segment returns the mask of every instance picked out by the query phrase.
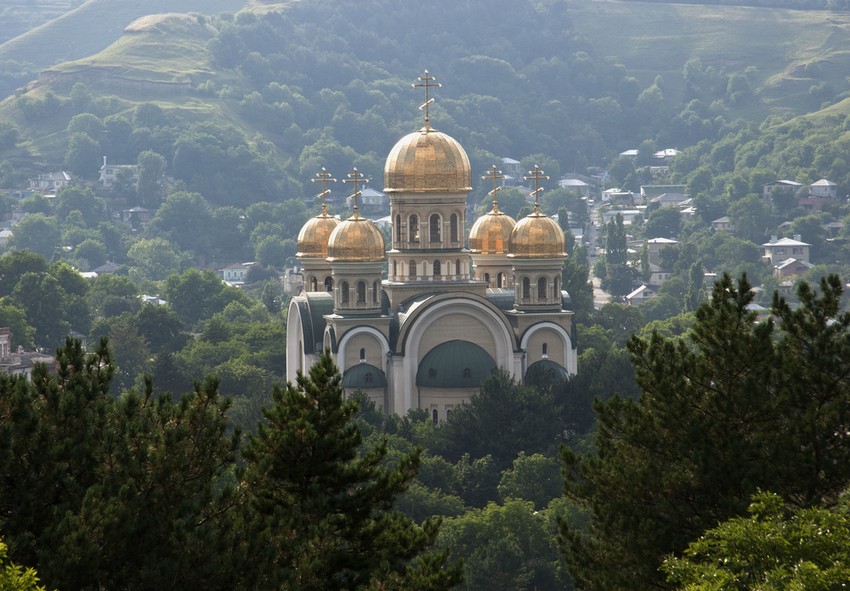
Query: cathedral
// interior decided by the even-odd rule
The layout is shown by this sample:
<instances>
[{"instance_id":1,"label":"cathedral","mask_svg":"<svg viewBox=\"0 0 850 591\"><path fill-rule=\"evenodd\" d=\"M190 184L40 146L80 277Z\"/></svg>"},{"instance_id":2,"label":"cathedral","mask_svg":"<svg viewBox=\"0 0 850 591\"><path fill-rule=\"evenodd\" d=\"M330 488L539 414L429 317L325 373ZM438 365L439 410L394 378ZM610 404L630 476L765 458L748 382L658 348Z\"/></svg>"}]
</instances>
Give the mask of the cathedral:
<instances>
[{"instance_id":1,"label":"cathedral","mask_svg":"<svg viewBox=\"0 0 850 591\"><path fill-rule=\"evenodd\" d=\"M537 204L543 172L536 167L526 179L535 182L535 211L518 221L499 211L497 198L499 173L494 167L487 178L493 180L493 208L474 222L466 239L468 193L472 191L472 173L467 153L455 139L430 127L428 91L434 79L426 73L420 80L426 91L424 127L401 138L390 151L384 167L384 192L390 197L391 243L387 245L379 228L370 220L358 215L357 198L362 176L355 168L345 181L354 184L354 214L342 222L329 214L323 200L321 214L308 220L297 237L298 258L304 282L304 292L292 298L288 311L286 353L287 375L292 380L298 371L306 372L327 348L343 374L345 392L364 391L384 412L404 414L411 409L425 409L435 422L444 420L452 409L471 399L486 378L499 368L521 382L533 371L561 378L577 372L575 333L569 295L562 289L561 272L566 257L564 234L557 222L542 213ZM323 171L314 180L322 183L324 200L330 175Z\"/></svg>"}]
</instances>

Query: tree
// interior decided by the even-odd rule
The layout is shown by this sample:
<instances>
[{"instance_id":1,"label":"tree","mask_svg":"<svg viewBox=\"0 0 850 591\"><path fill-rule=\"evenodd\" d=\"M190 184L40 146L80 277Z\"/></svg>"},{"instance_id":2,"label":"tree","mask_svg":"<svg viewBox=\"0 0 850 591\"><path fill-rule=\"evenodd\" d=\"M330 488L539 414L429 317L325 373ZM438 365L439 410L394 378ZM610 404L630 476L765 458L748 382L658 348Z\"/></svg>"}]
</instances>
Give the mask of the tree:
<instances>
[{"instance_id":1,"label":"tree","mask_svg":"<svg viewBox=\"0 0 850 591\"><path fill-rule=\"evenodd\" d=\"M131 276L137 280L161 280L179 271L181 261L180 256L169 241L163 238L140 239L129 249L127 255L133 264L131 268Z\"/></svg>"},{"instance_id":2,"label":"tree","mask_svg":"<svg viewBox=\"0 0 850 591\"><path fill-rule=\"evenodd\" d=\"M102 341L93 354L84 355L79 341L69 341L58 351L55 376L48 373L46 366L35 366L32 381L12 376L0 376L0 416L17 419L0 421L0 436L4 442L0 456L0 523L14 560L35 565L49 588L74 589L112 588L165 589L198 588L220 589L233 588L235 582L227 578L226 560L230 555L223 517L233 500L231 472L240 435L227 429L228 403L218 396L215 380L208 380L178 403L153 394L149 383L143 393L131 392L116 401L108 392L114 370L106 341Z\"/></svg>"},{"instance_id":3,"label":"tree","mask_svg":"<svg viewBox=\"0 0 850 591\"><path fill-rule=\"evenodd\" d=\"M0 541L0 591L44 591L44 587L38 585L39 580L35 570L31 568L23 568L15 564L8 560L8 548L1 538Z\"/></svg>"},{"instance_id":4,"label":"tree","mask_svg":"<svg viewBox=\"0 0 850 591\"><path fill-rule=\"evenodd\" d=\"M660 207L651 212L644 228L645 238L649 239L660 237L674 239L678 238L681 222L681 215L678 209L673 207Z\"/></svg>"},{"instance_id":5,"label":"tree","mask_svg":"<svg viewBox=\"0 0 850 591\"><path fill-rule=\"evenodd\" d=\"M839 313L841 281L835 276L822 280L819 293L803 283L798 292L802 305L793 311L780 297L774 301L773 314L781 320L777 331L771 320L761 322L748 307L755 297L744 277L735 286L727 274L714 287L711 300L698 308L695 323L684 338L664 338L654 333L648 341L634 336L628 347L642 394L637 400L612 399L598 405L597 456L582 456L564 449L567 495L591 510L591 520L585 532L563 526L561 541L577 583L587 590L665 587L658 569L666 554L682 552L702 532L731 517L743 515L751 496L758 488L775 491L799 506L834 502L850 482L850 451L843 442L843 426L850 409L850 313Z\"/></svg>"},{"instance_id":6,"label":"tree","mask_svg":"<svg viewBox=\"0 0 850 591\"><path fill-rule=\"evenodd\" d=\"M161 155L151 150L147 150L140 153L137 160L138 168L138 178L136 186L136 191L141 204L146 207L155 208L160 204L161 183L166 167L166 159Z\"/></svg>"},{"instance_id":7,"label":"tree","mask_svg":"<svg viewBox=\"0 0 850 591\"><path fill-rule=\"evenodd\" d=\"M846 497L833 509L817 507L800 509L786 505L779 496L771 493L754 494L748 517L736 517L720 524L689 545L683 556L666 560L663 569L678 588L689 591L709 591L719 589L734 591L781 591L792 589L811 591L829 591L843 587L850 578L850 514Z\"/></svg>"},{"instance_id":8,"label":"tree","mask_svg":"<svg viewBox=\"0 0 850 591\"><path fill-rule=\"evenodd\" d=\"M557 551L543 513L535 510L533 503L512 498L501 506L491 502L485 508L473 510L455 518L447 519L440 537L442 543L453 548L464 561L466 577L465 589L511 591L519 589L568 589L568 577L558 559Z\"/></svg>"},{"instance_id":9,"label":"tree","mask_svg":"<svg viewBox=\"0 0 850 591\"><path fill-rule=\"evenodd\" d=\"M606 226L606 247L605 260L606 272L604 288L615 295L621 296L630 293L632 285L632 272L628 265L628 245L622 215L618 213Z\"/></svg>"},{"instance_id":10,"label":"tree","mask_svg":"<svg viewBox=\"0 0 850 591\"><path fill-rule=\"evenodd\" d=\"M55 218L38 213L27 216L14 227L8 243L12 249L28 250L47 259L52 259L59 245L61 233Z\"/></svg>"},{"instance_id":11,"label":"tree","mask_svg":"<svg viewBox=\"0 0 850 591\"><path fill-rule=\"evenodd\" d=\"M12 250L0 256L0 297L10 295L22 275L27 272L38 273L42 273L47 271L47 262L43 256L27 250Z\"/></svg>"},{"instance_id":12,"label":"tree","mask_svg":"<svg viewBox=\"0 0 850 591\"><path fill-rule=\"evenodd\" d=\"M167 196L164 202L157 211L148 228L148 236L164 236L183 250L190 250L200 255L207 253L214 238L209 232L212 222L212 215L206 201L200 194L181 191Z\"/></svg>"},{"instance_id":13,"label":"tree","mask_svg":"<svg viewBox=\"0 0 850 591\"><path fill-rule=\"evenodd\" d=\"M70 171L84 178L93 179L97 177L101 164L101 149L99 143L93 139L86 133L76 132L71 135L68 142L68 146L65 155L65 164Z\"/></svg>"},{"instance_id":14,"label":"tree","mask_svg":"<svg viewBox=\"0 0 850 591\"><path fill-rule=\"evenodd\" d=\"M361 452L362 437L354 419L357 408L356 401L343 401L341 377L328 352L310 370L309 377L300 373L295 384L273 390L273 406L265 411L256 436L250 438L244 454L247 462L246 482L257 519L253 525L257 534L250 536L252 562L250 572L257 582L276 581L275 588L322 589L408 588L443 589L460 582L459 565L449 565L447 552L426 553L438 534L438 522L429 519L420 527L392 507L396 498L407 489L419 465L419 452L402 456L392 469L384 465L387 449L386 441Z\"/></svg>"},{"instance_id":15,"label":"tree","mask_svg":"<svg viewBox=\"0 0 850 591\"><path fill-rule=\"evenodd\" d=\"M545 456L539 453L528 455L521 451L513 463L512 468L503 472L498 487L500 499L506 500L512 498L531 501L537 509L543 509L555 498L559 496L563 488L563 481L560 475L558 461L554 458Z\"/></svg>"},{"instance_id":16,"label":"tree","mask_svg":"<svg viewBox=\"0 0 850 591\"><path fill-rule=\"evenodd\" d=\"M549 453L556 449L562 429L561 417L552 411L555 402L552 392L547 389L542 390L518 383L504 372L499 372L485 380L479 393L472 396L469 402L453 410L446 421L441 425L438 452L451 461L457 461L467 452L472 458L481 458L490 455L499 471L509 467L520 451Z\"/></svg>"},{"instance_id":17,"label":"tree","mask_svg":"<svg viewBox=\"0 0 850 591\"><path fill-rule=\"evenodd\" d=\"M83 188L79 186L69 186L59 191L56 201L55 212L58 217L63 220L67 218L68 214L75 210L80 212L87 227L93 228L106 219L106 207L102 199L98 198L90 188Z\"/></svg>"},{"instance_id":18,"label":"tree","mask_svg":"<svg viewBox=\"0 0 850 591\"><path fill-rule=\"evenodd\" d=\"M27 324L35 330L35 341L36 345L50 351L61 345L69 334L70 326L66 318L66 294L57 280L50 274L25 273L17 283L9 299L14 304L24 310L27 320Z\"/></svg>"},{"instance_id":19,"label":"tree","mask_svg":"<svg viewBox=\"0 0 850 591\"><path fill-rule=\"evenodd\" d=\"M167 300L183 322L186 327L194 327L199 321L211 318L214 314L223 310L231 301L243 301L246 296L236 288L227 286L210 270L189 269L180 275L172 275L166 280L164 292Z\"/></svg>"}]
</instances>

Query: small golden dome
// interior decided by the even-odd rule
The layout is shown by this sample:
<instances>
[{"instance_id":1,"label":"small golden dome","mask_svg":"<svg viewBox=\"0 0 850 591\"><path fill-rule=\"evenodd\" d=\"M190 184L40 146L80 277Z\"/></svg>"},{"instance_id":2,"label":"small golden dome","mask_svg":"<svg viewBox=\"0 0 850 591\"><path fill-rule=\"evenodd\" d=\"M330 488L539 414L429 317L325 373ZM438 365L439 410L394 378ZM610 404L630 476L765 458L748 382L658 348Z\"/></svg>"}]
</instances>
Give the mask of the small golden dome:
<instances>
[{"instance_id":1,"label":"small golden dome","mask_svg":"<svg viewBox=\"0 0 850 591\"><path fill-rule=\"evenodd\" d=\"M378 228L371 220L359 217L355 212L355 216L339 224L329 237L328 246L328 261L355 262L375 262L385 260L385 248L384 237Z\"/></svg>"},{"instance_id":2,"label":"small golden dome","mask_svg":"<svg viewBox=\"0 0 850 591\"><path fill-rule=\"evenodd\" d=\"M514 228L510 240L510 254L516 257L529 258L544 258L565 257L565 239L563 231L553 219L541 213L538 210L519 221Z\"/></svg>"},{"instance_id":3,"label":"small golden dome","mask_svg":"<svg viewBox=\"0 0 850 591\"><path fill-rule=\"evenodd\" d=\"M474 254L508 254L511 235L517 222L511 217L505 214L495 207L490 212L478 218L471 228L468 241L469 250Z\"/></svg>"},{"instance_id":4,"label":"small golden dome","mask_svg":"<svg viewBox=\"0 0 850 591\"><path fill-rule=\"evenodd\" d=\"M426 123L425 127L404 137L397 142L387 157L384 170L385 184L384 192L433 192L466 193L471 191L471 168L467 154L459 143L448 135L435 131Z\"/></svg>"},{"instance_id":5,"label":"small golden dome","mask_svg":"<svg viewBox=\"0 0 850 591\"><path fill-rule=\"evenodd\" d=\"M311 257L328 258L328 241L331 234L336 227L340 224L340 220L328 215L324 210L321 215L310 218L301 229L297 238L297 250L296 257Z\"/></svg>"}]
</instances>

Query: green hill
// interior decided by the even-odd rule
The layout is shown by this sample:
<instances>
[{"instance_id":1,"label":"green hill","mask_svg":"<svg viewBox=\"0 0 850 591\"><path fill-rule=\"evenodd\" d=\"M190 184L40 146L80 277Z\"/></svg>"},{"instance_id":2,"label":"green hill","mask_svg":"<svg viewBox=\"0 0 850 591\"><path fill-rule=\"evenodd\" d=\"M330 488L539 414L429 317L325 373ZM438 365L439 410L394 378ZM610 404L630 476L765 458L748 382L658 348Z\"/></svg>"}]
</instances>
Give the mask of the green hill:
<instances>
[{"instance_id":1,"label":"green hill","mask_svg":"<svg viewBox=\"0 0 850 591\"><path fill-rule=\"evenodd\" d=\"M7 60L32 63L36 68L45 68L63 61L73 60L96 54L121 37L124 27L139 17L159 13L185 13L196 12L209 15L225 12L236 12L245 5L245 0L87 0L77 8L70 10L35 28L17 36L0 45L0 62ZM58 5L51 14L55 14L67 3L57 2L50 3L42 1L30 7L34 12L44 5Z\"/></svg>"},{"instance_id":2,"label":"green hill","mask_svg":"<svg viewBox=\"0 0 850 591\"><path fill-rule=\"evenodd\" d=\"M74 52L83 53L80 30L89 30L90 44L104 47L88 55L43 69L38 79L0 104L0 120L15 123L23 139L15 155L0 154L14 162L61 162L67 142L66 124L74 113L66 100L39 118L26 117L21 104L53 94L65 99L77 81L112 103L97 116L120 114L130 117L136 105L148 101L189 121L213 120L232 127L246 140L271 140L279 160L296 179L317 160L331 153L348 162L359 154L377 169L383 149L418 120L406 84L425 67L438 71L451 88L439 104L443 119L487 167L493 154L521 156L545 151L571 169L597 162L648 138L683 148L706 137L705 126L720 128L735 119L761 121L773 113L784 119L821 112L850 113L847 73L850 69L850 15L829 12L605 0L485 1L462 3L440 0L427 6L383 0L356 2L250 0L237 19L212 19L184 14L144 16L129 24L130 0L92 0L50 24L52 40L68 38ZM144 4L144 13L156 8L226 7L243 1L153 0ZM32 60L24 44L37 44L38 29L0 47L0 62L13 48L16 59ZM657 105L647 103L643 96L658 78L662 81ZM36 52L42 61L63 42ZM107 24L104 13L107 3L114 13ZM731 92L733 80L741 84L744 92Z\"/></svg>"}]
</instances>

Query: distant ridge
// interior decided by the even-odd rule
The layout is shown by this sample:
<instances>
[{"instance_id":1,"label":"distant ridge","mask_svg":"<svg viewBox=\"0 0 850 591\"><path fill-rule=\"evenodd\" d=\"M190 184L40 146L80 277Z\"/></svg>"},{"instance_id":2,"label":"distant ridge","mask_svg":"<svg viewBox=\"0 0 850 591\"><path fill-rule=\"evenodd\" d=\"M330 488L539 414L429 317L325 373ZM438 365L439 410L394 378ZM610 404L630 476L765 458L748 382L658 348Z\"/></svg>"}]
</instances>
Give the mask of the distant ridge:
<instances>
[{"instance_id":1,"label":"distant ridge","mask_svg":"<svg viewBox=\"0 0 850 591\"><path fill-rule=\"evenodd\" d=\"M100 52L121 37L125 27L139 17L163 12L178 13L195 12L208 15L224 12L237 12L245 6L245 0L89 0L79 7L0 45L0 61L10 60L30 62L38 69L44 69L61 62L76 60Z\"/></svg>"}]
</instances>

